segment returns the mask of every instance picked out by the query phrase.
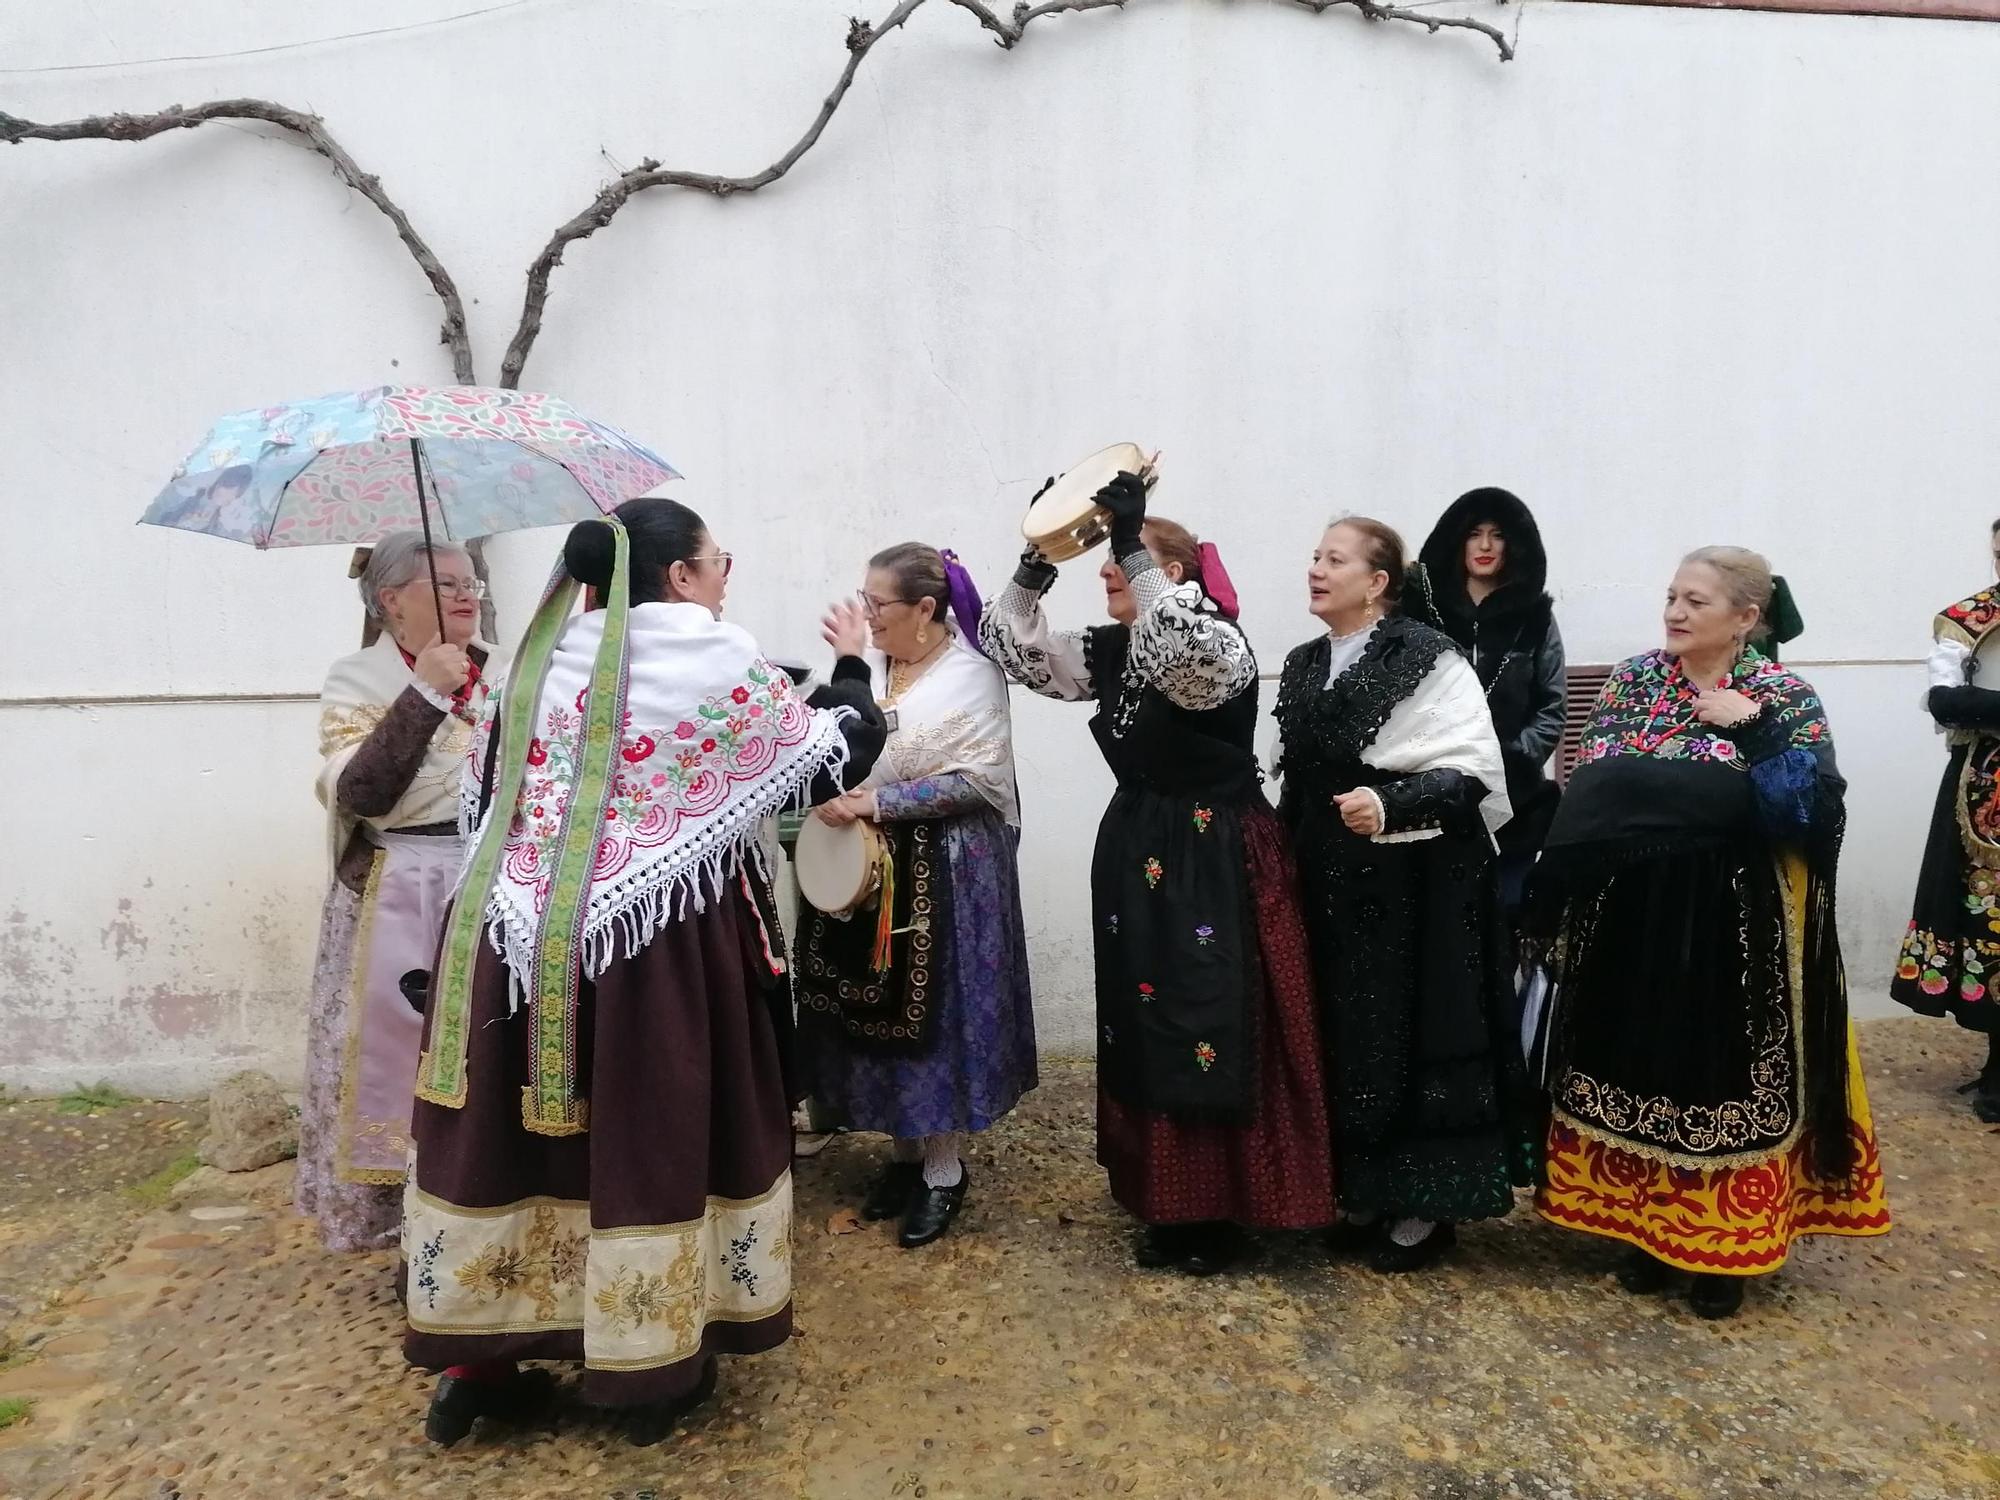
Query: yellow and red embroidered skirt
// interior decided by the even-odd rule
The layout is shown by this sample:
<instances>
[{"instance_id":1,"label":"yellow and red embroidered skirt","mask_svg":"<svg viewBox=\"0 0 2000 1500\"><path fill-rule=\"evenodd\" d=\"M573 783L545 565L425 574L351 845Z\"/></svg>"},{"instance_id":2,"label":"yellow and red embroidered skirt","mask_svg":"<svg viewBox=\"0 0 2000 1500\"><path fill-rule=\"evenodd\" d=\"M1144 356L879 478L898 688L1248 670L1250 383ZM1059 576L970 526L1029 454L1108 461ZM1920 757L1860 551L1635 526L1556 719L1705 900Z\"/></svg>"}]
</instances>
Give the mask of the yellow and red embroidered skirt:
<instances>
[{"instance_id":1,"label":"yellow and red embroidered skirt","mask_svg":"<svg viewBox=\"0 0 2000 1500\"><path fill-rule=\"evenodd\" d=\"M1810 1175L1803 1142L1762 1162L1706 1171L1668 1164L1586 1135L1558 1117L1548 1130L1544 1180L1535 1197L1539 1215L1560 1226L1621 1240L1675 1266L1698 1273L1752 1275L1773 1271L1784 1263L1794 1238L1814 1234L1869 1236L1885 1234L1891 1228L1882 1169L1859 1059L1849 1030L1849 1129L1855 1145L1855 1169L1847 1183L1826 1183Z\"/></svg>"}]
</instances>

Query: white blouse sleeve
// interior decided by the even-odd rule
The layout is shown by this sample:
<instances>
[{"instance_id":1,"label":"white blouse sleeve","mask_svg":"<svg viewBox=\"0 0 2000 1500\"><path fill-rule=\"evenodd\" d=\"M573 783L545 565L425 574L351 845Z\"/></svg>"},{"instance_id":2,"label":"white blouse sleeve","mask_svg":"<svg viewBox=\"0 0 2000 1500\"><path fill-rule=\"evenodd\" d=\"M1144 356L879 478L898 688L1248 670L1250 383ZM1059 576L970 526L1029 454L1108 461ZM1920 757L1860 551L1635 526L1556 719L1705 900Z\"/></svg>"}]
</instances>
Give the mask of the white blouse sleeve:
<instances>
[{"instance_id":1,"label":"white blouse sleeve","mask_svg":"<svg viewBox=\"0 0 2000 1500\"><path fill-rule=\"evenodd\" d=\"M1927 662L1929 687L1957 688L1967 685L1969 678L1968 668L1972 652L1963 642L1947 639L1935 642Z\"/></svg>"},{"instance_id":2,"label":"white blouse sleeve","mask_svg":"<svg viewBox=\"0 0 2000 1500\"><path fill-rule=\"evenodd\" d=\"M1130 579L1140 608L1129 647L1132 662L1143 678L1179 707L1197 712L1217 708L1243 692L1256 678L1257 664L1246 637L1237 625L1203 606L1205 596L1197 584L1170 585L1157 569L1144 569Z\"/></svg>"},{"instance_id":3,"label":"white blouse sleeve","mask_svg":"<svg viewBox=\"0 0 2000 1500\"><path fill-rule=\"evenodd\" d=\"M1062 701L1086 701L1097 696L1087 663L1084 633L1051 631L1037 592L1011 581L999 597L983 613L979 630L981 649L1010 679L1040 695Z\"/></svg>"}]
</instances>

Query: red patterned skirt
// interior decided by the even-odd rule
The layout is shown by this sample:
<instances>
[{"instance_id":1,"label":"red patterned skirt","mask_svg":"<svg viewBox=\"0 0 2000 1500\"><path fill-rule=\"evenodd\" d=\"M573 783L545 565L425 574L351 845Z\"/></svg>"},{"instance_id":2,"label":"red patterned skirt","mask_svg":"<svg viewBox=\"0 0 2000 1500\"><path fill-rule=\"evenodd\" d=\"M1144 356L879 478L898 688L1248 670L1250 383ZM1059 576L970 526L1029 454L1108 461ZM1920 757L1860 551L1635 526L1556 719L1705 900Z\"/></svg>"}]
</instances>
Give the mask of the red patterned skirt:
<instances>
[{"instance_id":1,"label":"red patterned skirt","mask_svg":"<svg viewBox=\"0 0 2000 1500\"><path fill-rule=\"evenodd\" d=\"M1706 1274L1753 1275L1774 1271L1785 1262L1794 1239L1809 1235L1875 1236L1887 1233L1891 1225L1882 1168L1859 1060L1849 1031L1849 1131L1855 1147L1855 1169L1848 1182L1823 1182L1811 1174L1805 1140L1766 1160L1748 1165L1704 1170L1665 1163L1586 1136L1560 1119L1552 1119L1548 1133L1545 1178L1535 1200L1538 1213L1553 1224L1623 1241L1673 1265Z\"/></svg>"},{"instance_id":2,"label":"red patterned skirt","mask_svg":"<svg viewBox=\"0 0 2000 1500\"><path fill-rule=\"evenodd\" d=\"M1240 1125L1184 1123L1122 1105L1100 1085L1098 1096L1098 1159L1109 1175L1111 1193L1119 1205L1148 1225L1228 1220L1253 1229L1311 1228L1330 1224L1335 1217L1333 1173L1316 1012L1294 862L1275 814L1254 806L1241 817L1244 858L1262 960L1250 998L1258 1050L1252 1119Z\"/></svg>"}]
</instances>

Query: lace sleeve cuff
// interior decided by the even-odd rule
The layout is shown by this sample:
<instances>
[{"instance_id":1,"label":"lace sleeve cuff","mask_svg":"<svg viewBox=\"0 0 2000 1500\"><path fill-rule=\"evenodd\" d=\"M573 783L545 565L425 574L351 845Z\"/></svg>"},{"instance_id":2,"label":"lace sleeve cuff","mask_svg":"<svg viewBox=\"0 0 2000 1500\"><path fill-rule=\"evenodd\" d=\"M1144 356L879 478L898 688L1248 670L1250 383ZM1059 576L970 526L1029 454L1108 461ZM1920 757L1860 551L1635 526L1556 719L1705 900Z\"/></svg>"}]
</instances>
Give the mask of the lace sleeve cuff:
<instances>
[{"instance_id":1,"label":"lace sleeve cuff","mask_svg":"<svg viewBox=\"0 0 2000 1500\"><path fill-rule=\"evenodd\" d=\"M1241 629L1204 606L1200 587L1191 583L1165 588L1134 625L1130 648L1132 661L1145 679L1179 707L1195 711L1213 710L1234 698L1253 683L1257 669L1254 655Z\"/></svg>"},{"instance_id":2,"label":"lace sleeve cuff","mask_svg":"<svg viewBox=\"0 0 2000 1500\"><path fill-rule=\"evenodd\" d=\"M454 709L455 705L452 699L421 679L413 678L411 684L424 700L442 713L449 713Z\"/></svg>"}]
</instances>

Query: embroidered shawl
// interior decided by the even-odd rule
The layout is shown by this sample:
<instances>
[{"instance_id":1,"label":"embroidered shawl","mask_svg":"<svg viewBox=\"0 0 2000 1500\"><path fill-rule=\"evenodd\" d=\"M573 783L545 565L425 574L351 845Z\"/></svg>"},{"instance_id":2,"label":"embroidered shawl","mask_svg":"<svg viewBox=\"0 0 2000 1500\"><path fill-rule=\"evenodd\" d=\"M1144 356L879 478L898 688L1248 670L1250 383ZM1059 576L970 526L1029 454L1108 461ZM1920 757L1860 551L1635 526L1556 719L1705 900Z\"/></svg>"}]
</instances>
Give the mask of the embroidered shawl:
<instances>
[{"instance_id":1,"label":"embroidered shawl","mask_svg":"<svg viewBox=\"0 0 2000 1500\"><path fill-rule=\"evenodd\" d=\"M1976 648L1985 635L2000 623L2000 587L1988 587L1948 607L1937 615L1934 622L1934 638L1940 642L1954 641L1969 649Z\"/></svg>"},{"instance_id":2,"label":"embroidered shawl","mask_svg":"<svg viewBox=\"0 0 2000 1500\"><path fill-rule=\"evenodd\" d=\"M1489 835L1512 819L1503 759L1482 686L1474 670L1447 636L1400 616L1379 621L1347 669L1329 677L1334 658L1330 636L1311 644L1297 660L1304 675L1282 686L1277 711L1281 724L1323 690L1341 695L1337 705L1325 699L1314 706L1337 708L1326 720L1354 742L1362 764L1401 776L1445 768L1478 779L1486 791L1478 809ZM1373 835L1379 843L1409 842L1438 836L1436 828ZM1281 773L1286 750L1281 742L1273 758Z\"/></svg>"},{"instance_id":3,"label":"embroidered shawl","mask_svg":"<svg viewBox=\"0 0 2000 1500\"><path fill-rule=\"evenodd\" d=\"M1677 655L1656 649L1623 662L1612 672L1591 714L1579 748L1577 769L1610 756L1643 755L1662 760L1721 764L1744 770L1748 764L1736 740L1694 718L1695 690L1680 669ZM1744 649L1729 677L1727 686L1760 702L1770 730L1783 733L1792 749L1809 749L1827 739L1829 729L1819 698L1808 683L1753 647Z\"/></svg>"},{"instance_id":4,"label":"embroidered shawl","mask_svg":"<svg viewBox=\"0 0 2000 1500\"><path fill-rule=\"evenodd\" d=\"M418 1098L450 1108L464 1106L474 953L482 931L506 964L533 1030L522 1122L532 1132L554 1135L581 1133L588 1123L576 1081L576 984L601 974L614 957L636 955L668 922L699 910L761 854L760 827L767 816L803 804L816 774L844 767L848 753L840 723L852 710L816 711L795 695L789 677L765 660L749 634L688 603L629 604L629 539L614 521L616 560L605 609L569 619L579 587L560 566L472 750L469 772L483 776L487 738L498 733L489 804L471 840L461 890L447 925L433 992L428 1049L419 1063Z\"/></svg>"},{"instance_id":5,"label":"embroidered shawl","mask_svg":"<svg viewBox=\"0 0 2000 1500\"><path fill-rule=\"evenodd\" d=\"M846 757L836 715L809 710L785 674L763 658L750 634L689 603L652 603L631 609L624 728L610 772L602 829L590 869L582 959L585 976L595 978L615 956L635 956L667 921L704 905L741 867L745 855L761 853L760 828L763 818L794 805L815 775ZM575 790L591 668L604 641L606 611L594 611L569 621L551 659L489 909L494 943L517 976L527 973L555 873L553 857ZM486 737L505 710L492 706L465 764L471 778L481 775Z\"/></svg>"},{"instance_id":6,"label":"embroidered shawl","mask_svg":"<svg viewBox=\"0 0 2000 1500\"><path fill-rule=\"evenodd\" d=\"M385 632L372 645L337 660L330 668L320 695L319 737L322 763L314 789L329 815L330 856L337 862L357 821L339 810L336 793L342 773L403 691L417 681L393 638ZM472 723L479 718L487 698L487 683L499 681L506 668L503 659L480 643L488 658L465 711L447 714L436 730L425 758L407 790L388 814L365 821L385 831L454 821L459 805L461 770L472 736Z\"/></svg>"},{"instance_id":7,"label":"embroidered shawl","mask_svg":"<svg viewBox=\"0 0 2000 1500\"><path fill-rule=\"evenodd\" d=\"M961 774L1011 827L1020 823L1006 676L954 630L949 644L893 706L898 720L879 759L862 785L871 787L952 773ZM871 650L867 656L879 700L888 693L889 663L882 653Z\"/></svg>"},{"instance_id":8,"label":"embroidered shawl","mask_svg":"<svg viewBox=\"0 0 2000 1500\"><path fill-rule=\"evenodd\" d=\"M1943 610L1935 617L1933 627L1934 645L1927 661L1928 687L1953 689L1976 685L1982 669L1995 671L1994 658L2000 655L2000 636L1992 628L2000 622L2000 587L1985 589ZM1948 726L1933 720L1933 729L1954 746L1971 745L1983 740L1991 742L2000 737L1968 726ZM1930 699L1927 692L1922 703L1928 713Z\"/></svg>"}]
</instances>

